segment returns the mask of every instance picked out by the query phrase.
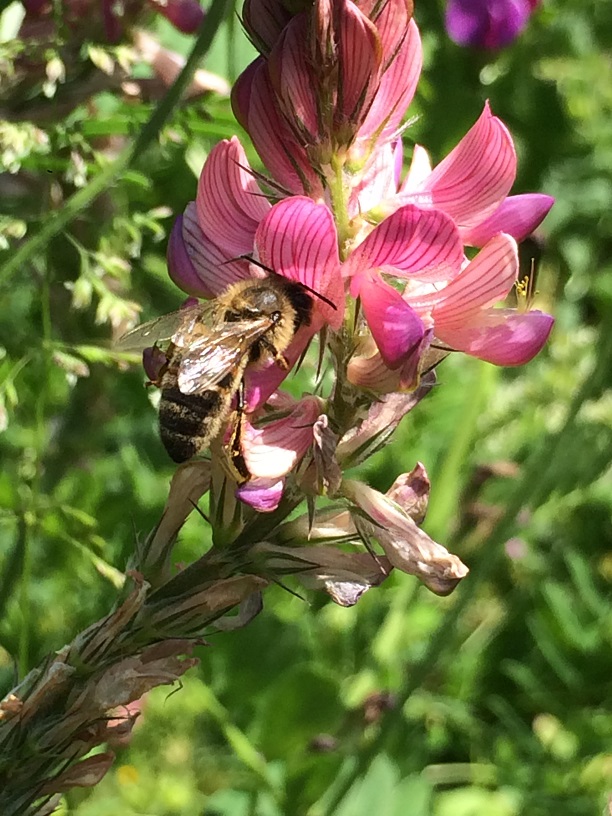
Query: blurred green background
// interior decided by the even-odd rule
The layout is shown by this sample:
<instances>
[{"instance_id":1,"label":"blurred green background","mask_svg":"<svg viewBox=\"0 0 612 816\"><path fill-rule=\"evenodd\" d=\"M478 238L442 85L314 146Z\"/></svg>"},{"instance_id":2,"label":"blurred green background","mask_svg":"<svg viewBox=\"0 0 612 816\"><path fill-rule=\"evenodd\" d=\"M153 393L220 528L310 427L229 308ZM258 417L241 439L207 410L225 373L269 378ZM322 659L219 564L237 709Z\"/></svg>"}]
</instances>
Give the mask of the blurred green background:
<instances>
[{"instance_id":1,"label":"blurred green background","mask_svg":"<svg viewBox=\"0 0 612 816\"><path fill-rule=\"evenodd\" d=\"M549 346L525 369L502 370L459 356L440 366L438 387L404 422L390 447L366 464L360 475L382 490L420 459L434 484L426 530L470 565L471 574L447 600L433 596L408 575L395 575L348 610L311 594L303 601L277 587L267 593L264 612L242 631L213 636L178 694L162 688L147 697L130 746L118 747L116 764L97 789L68 794L63 812L87 816L150 814L154 816L367 816L496 816L604 813L612 783L612 612L610 608L612 523L612 3L607 0L544 0L523 35L502 53L480 53L454 46L444 33L442 5L422 0L415 11L425 46L425 69L409 116L418 115L407 136L428 148L438 162L475 121L486 98L513 133L520 160L515 192L547 192L557 203L534 239L522 245L526 274L534 257L538 265L538 307L557 316ZM226 98L212 95L179 105L155 139L101 195L17 269L0 269L0 691L108 610L135 540L156 524L172 472L157 436L155 409L140 370L105 350L140 304L143 320L177 307L183 298L165 276L165 243L173 218L194 195L197 175L210 147L238 129ZM64 209L71 193L87 187L145 122L157 103L107 90L66 109L59 104L65 88L45 88L36 80L16 91L9 72L20 43L0 42L0 72L5 81L0 113L0 248L9 263L17 243ZM225 22L204 67L232 81L253 54L230 8ZM189 520L176 551L177 563L196 558L210 539L200 517ZM76 83L98 62L121 59L121 49L79 44L74 57ZM158 18L148 24L164 44L188 55L194 41ZM5 8L0 31L14 9Z\"/></svg>"}]
</instances>

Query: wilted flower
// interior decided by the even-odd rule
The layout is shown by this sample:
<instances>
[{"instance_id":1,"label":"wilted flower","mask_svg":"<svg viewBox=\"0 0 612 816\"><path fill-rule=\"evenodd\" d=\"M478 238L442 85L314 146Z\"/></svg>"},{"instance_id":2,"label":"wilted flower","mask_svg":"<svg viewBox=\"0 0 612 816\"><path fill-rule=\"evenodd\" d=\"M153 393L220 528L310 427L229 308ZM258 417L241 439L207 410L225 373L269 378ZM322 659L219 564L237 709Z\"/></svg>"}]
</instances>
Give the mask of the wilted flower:
<instances>
[{"instance_id":1,"label":"wilted flower","mask_svg":"<svg viewBox=\"0 0 612 816\"><path fill-rule=\"evenodd\" d=\"M450 37L459 45L477 47L487 49L498 49L509 45L524 29L539 0L449 0L446 12L446 27Z\"/></svg>"}]
</instances>

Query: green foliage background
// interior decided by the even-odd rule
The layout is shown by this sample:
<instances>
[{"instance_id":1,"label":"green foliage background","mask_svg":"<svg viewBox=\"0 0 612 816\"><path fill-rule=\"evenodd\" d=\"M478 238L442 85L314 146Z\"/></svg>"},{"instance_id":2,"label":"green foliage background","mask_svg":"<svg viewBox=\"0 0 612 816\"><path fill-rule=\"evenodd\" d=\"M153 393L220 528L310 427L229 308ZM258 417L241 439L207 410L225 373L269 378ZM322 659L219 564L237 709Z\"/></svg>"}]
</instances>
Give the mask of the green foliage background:
<instances>
[{"instance_id":1,"label":"green foliage background","mask_svg":"<svg viewBox=\"0 0 612 816\"><path fill-rule=\"evenodd\" d=\"M612 3L608 0L544 0L521 39L500 54L481 54L452 45L443 31L443 5L422 1L415 12L425 43L426 66L410 116L419 115L407 134L440 159L475 121L486 98L511 130L520 156L515 192L544 191L558 199L537 238L523 246L526 274L534 257L539 261L538 306L557 315L556 327L548 347L526 369L502 371L470 359L448 359L439 370L439 387L404 423L393 443L360 474L382 490L420 459L434 483L426 530L469 564L472 573L449 599L436 598L406 575L395 576L347 610L312 595L302 601L277 587L267 594L265 611L243 631L216 636L200 651L201 665L174 695L163 689L149 695L130 746L118 749L117 763L97 789L67 795L63 812L85 816L148 814L152 816L299 816L499 816L602 813L612 784L611 456L612 446ZM193 197L201 164L213 144L237 131L227 99L216 97L173 106L169 120L144 144L142 130L156 104L105 94L62 115L31 122L12 107L0 123L0 240L4 255L0 278L0 682L2 690L110 608L133 542L157 521L172 472L157 436L156 413L138 365L128 365L108 348L139 304L143 319L177 308L183 297L166 278L164 252L172 217ZM230 10L204 66L233 80L252 52ZM188 522L177 552L177 562L195 558L209 542L202 518ZM17 243L67 212L73 217L26 256L15 256ZM187 55L195 42L157 21L152 24L164 43ZM78 212L65 209L71 194L83 195L102 179L102 194ZM140 137L118 173L108 171L117 153ZM6 66L16 43L0 43L0 64ZM36 88L22 102L25 110L36 111Z\"/></svg>"}]
</instances>

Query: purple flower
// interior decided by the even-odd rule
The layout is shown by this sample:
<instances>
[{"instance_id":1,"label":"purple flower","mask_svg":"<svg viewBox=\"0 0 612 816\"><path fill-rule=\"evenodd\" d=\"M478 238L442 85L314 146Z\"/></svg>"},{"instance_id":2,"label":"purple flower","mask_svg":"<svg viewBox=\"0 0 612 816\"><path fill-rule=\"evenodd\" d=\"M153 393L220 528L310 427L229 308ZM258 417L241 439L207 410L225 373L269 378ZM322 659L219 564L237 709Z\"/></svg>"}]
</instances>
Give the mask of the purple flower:
<instances>
[{"instance_id":1,"label":"purple flower","mask_svg":"<svg viewBox=\"0 0 612 816\"><path fill-rule=\"evenodd\" d=\"M510 44L522 31L539 0L449 0L446 13L446 28L451 39L459 45L490 49L502 48Z\"/></svg>"}]
</instances>

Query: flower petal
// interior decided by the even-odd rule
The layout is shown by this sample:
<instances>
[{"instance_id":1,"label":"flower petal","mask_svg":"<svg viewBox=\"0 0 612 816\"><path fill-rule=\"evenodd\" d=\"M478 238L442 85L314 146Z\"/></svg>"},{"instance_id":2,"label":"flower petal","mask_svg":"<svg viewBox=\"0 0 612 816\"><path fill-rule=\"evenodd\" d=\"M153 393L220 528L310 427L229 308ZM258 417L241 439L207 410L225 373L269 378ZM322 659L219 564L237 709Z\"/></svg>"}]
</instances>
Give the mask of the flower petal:
<instances>
[{"instance_id":1,"label":"flower petal","mask_svg":"<svg viewBox=\"0 0 612 816\"><path fill-rule=\"evenodd\" d=\"M253 479L238 487L236 491L236 497L242 502L250 506L258 512L272 512L276 510L282 498L284 487L284 479L275 480L273 479Z\"/></svg>"},{"instance_id":2,"label":"flower petal","mask_svg":"<svg viewBox=\"0 0 612 816\"><path fill-rule=\"evenodd\" d=\"M285 119L302 144L311 144L317 141L320 133L315 92L317 85L312 66L307 54L308 34L308 19L306 15L300 14L292 19L284 29L270 55L268 62L268 75L275 94L278 105Z\"/></svg>"},{"instance_id":3,"label":"flower petal","mask_svg":"<svg viewBox=\"0 0 612 816\"><path fill-rule=\"evenodd\" d=\"M373 268L378 268L400 277L412 275L426 281L445 281L459 273L463 259L463 246L456 227L451 218L441 211L425 209L410 204L401 207L379 224L353 252L343 266L343 274L350 275ZM355 295L353 284L350 291Z\"/></svg>"},{"instance_id":4,"label":"flower petal","mask_svg":"<svg viewBox=\"0 0 612 816\"><path fill-rule=\"evenodd\" d=\"M379 139L384 140L395 135L403 117L414 96L421 70L423 58L420 36L415 21L411 20L407 27L398 28L397 31L406 31L406 35L392 61L382 77L370 109L359 131L360 138L373 135L384 125ZM386 45L389 31L385 30L382 36L385 49L385 56L389 56ZM386 3L387 7L402 5L395 3Z\"/></svg>"},{"instance_id":5,"label":"flower petal","mask_svg":"<svg viewBox=\"0 0 612 816\"><path fill-rule=\"evenodd\" d=\"M446 28L451 39L459 45L493 49L501 48L510 44L527 24L533 5L533 0L496 0L492 3L479 0L450 0L446 13Z\"/></svg>"},{"instance_id":6,"label":"flower petal","mask_svg":"<svg viewBox=\"0 0 612 816\"><path fill-rule=\"evenodd\" d=\"M269 52L284 28L291 18L291 14L279 0L245 0L242 11L242 22L249 37L260 52Z\"/></svg>"},{"instance_id":7,"label":"flower petal","mask_svg":"<svg viewBox=\"0 0 612 816\"><path fill-rule=\"evenodd\" d=\"M259 155L277 183L289 192L297 194L306 193L315 197L322 196L323 190L321 182L309 162L304 148L300 145L279 113L274 92L269 79L267 63L262 59L258 59L246 69L235 84L232 93L232 100L234 111L239 121L246 128Z\"/></svg>"},{"instance_id":8,"label":"flower petal","mask_svg":"<svg viewBox=\"0 0 612 816\"><path fill-rule=\"evenodd\" d=\"M192 262L183 236L184 216L178 216L174 224L169 238L167 250L167 260L169 277L180 289L195 296L208 298L212 296L212 291L204 282L198 271L197 267ZM203 242L205 237L199 232Z\"/></svg>"},{"instance_id":9,"label":"flower petal","mask_svg":"<svg viewBox=\"0 0 612 816\"><path fill-rule=\"evenodd\" d=\"M423 185L422 191L430 195L432 206L443 210L450 215L461 229L471 229L493 213L507 195L514 181L516 173L516 155L511 137L504 124L492 114L488 102L481 115L475 124L446 158L436 166ZM423 203L417 192L412 200ZM412 197L403 195L402 200L410 201Z\"/></svg>"},{"instance_id":10,"label":"flower petal","mask_svg":"<svg viewBox=\"0 0 612 816\"><path fill-rule=\"evenodd\" d=\"M196 213L195 202L191 202L187 207L182 218L182 245L173 230L172 263L170 267L170 276L182 289L190 294L201 297L219 296L231 283L252 277L247 260L230 260L227 254L205 236L199 225ZM186 251L191 265L191 269L186 265L182 250ZM192 271L195 271L196 279L193 278Z\"/></svg>"},{"instance_id":11,"label":"flower petal","mask_svg":"<svg viewBox=\"0 0 612 816\"><path fill-rule=\"evenodd\" d=\"M382 58L382 45L377 28L353 2L337 3L336 29L338 37L339 74L338 81L338 103L335 117L337 126L349 121L357 125L363 114L369 107L373 96L378 86L379 74Z\"/></svg>"},{"instance_id":12,"label":"flower petal","mask_svg":"<svg viewBox=\"0 0 612 816\"><path fill-rule=\"evenodd\" d=\"M397 368L419 349L425 333L425 328L423 322L402 297L400 293L374 273L360 276L359 296L361 297L363 311L373 337L385 363L390 368Z\"/></svg>"},{"instance_id":13,"label":"flower petal","mask_svg":"<svg viewBox=\"0 0 612 816\"><path fill-rule=\"evenodd\" d=\"M525 364L538 354L549 337L555 319L550 315L536 310L524 313L519 313L513 310L491 309L486 311L472 324L449 331L443 328L441 332L436 331L439 339L468 354L499 366L516 366Z\"/></svg>"},{"instance_id":14,"label":"flower petal","mask_svg":"<svg viewBox=\"0 0 612 816\"><path fill-rule=\"evenodd\" d=\"M439 301L432 311L436 335L442 340L441 330L447 335L451 330L460 329L481 310L491 306L506 297L516 280L518 273L518 253L516 243L510 236L501 234L491 240L466 267L459 276L449 283L439 294L431 296Z\"/></svg>"},{"instance_id":15,"label":"flower petal","mask_svg":"<svg viewBox=\"0 0 612 816\"><path fill-rule=\"evenodd\" d=\"M314 310L313 329L317 330L324 321L336 329L342 324L344 309L344 287L340 272L336 229L331 213L327 207L302 196L295 196L277 203L259 225L256 236L256 244L260 260L278 274L303 284L314 292L324 296L335 304L335 309L313 295Z\"/></svg>"},{"instance_id":16,"label":"flower petal","mask_svg":"<svg viewBox=\"0 0 612 816\"><path fill-rule=\"evenodd\" d=\"M242 442L242 451L247 468L254 478L277 479L287 474L304 455L313 442L313 426L321 411L320 401L313 397L306 397L298 402L292 412L287 416L280 419L268 422L259 429L246 422Z\"/></svg>"},{"instance_id":17,"label":"flower petal","mask_svg":"<svg viewBox=\"0 0 612 816\"><path fill-rule=\"evenodd\" d=\"M501 232L511 235L518 242L522 241L536 229L547 215L554 203L554 197L542 194L525 194L507 197L491 216L474 228L463 232L462 237L466 245L480 247L487 243L493 236Z\"/></svg>"},{"instance_id":18,"label":"flower petal","mask_svg":"<svg viewBox=\"0 0 612 816\"><path fill-rule=\"evenodd\" d=\"M411 164L407 175L400 189L407 192L422 186L432 171L431 162L428 153L422 146L415 143Z\"/></svg>"},{"instance_id":19,"label":"flower petal","mask_svg":"<svg viewBox=\"0 0 612 816\"><path fill-rule=\"evenodd\" d=\"M200 227L230 259L252 252L255 232L259 223L271 207L253 176L244 149L235 135L231 140L224 140L214 147L206 160L199 180L196 201L197 214Z\"/></svg>"}]
</instances>

